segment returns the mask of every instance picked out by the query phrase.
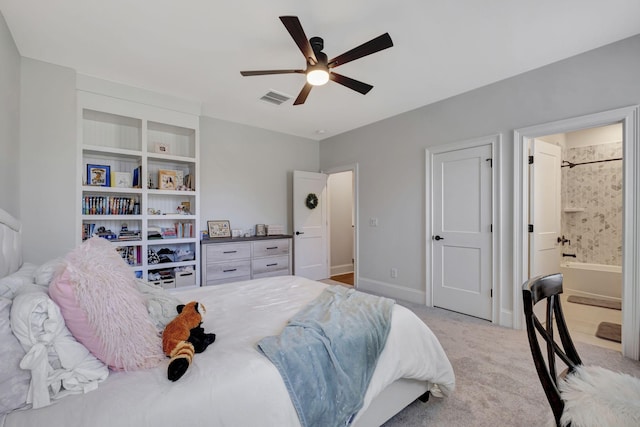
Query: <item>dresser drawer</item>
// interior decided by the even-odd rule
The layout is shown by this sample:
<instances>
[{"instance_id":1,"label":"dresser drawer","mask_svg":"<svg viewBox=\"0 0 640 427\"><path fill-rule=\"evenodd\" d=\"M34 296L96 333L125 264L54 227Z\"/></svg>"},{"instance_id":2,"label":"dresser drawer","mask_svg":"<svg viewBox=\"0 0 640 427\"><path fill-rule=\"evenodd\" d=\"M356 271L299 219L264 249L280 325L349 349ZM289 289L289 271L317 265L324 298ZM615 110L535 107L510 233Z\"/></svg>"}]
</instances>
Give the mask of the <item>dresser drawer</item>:
<instances>
[{"instance_id":1,"label":"dresser drawer","mask_svg":"<svg viewBox=\"0 0 640 427\"><path fill-rule=\"evenodd\" d=\"M215 262L250 258L251 254L251 247L249 242L242 242L239 243L210 244L206 245L206 263Z\"/></svg>"},{"instance_id":2,"label":"dresser drawer","mask_svg":"<svg viewBox=\"0 0 640 427\"><path fill-rule=\"evenodd\" d=\"M252 262L252 273L254 278L259 277L264 277L263 274L268 273L278 272L282 275L285 275L289 274L289 255L282 255L284 256L279 256L255 259Z\"/></svg>"},{"instance_id":3,"label":"dresser drawer","mask_svg":"<svg viewBox=\"0 0 640 427\"><path fill-rule=\"evenodd\" d=\"M276 239L272 240L266 240L256 241L252 242L253 246L253 258L259 257L281 255L288 255L289 251L289 239Z\"/></svg>"},{"instance_id":4,"label":"dresser drawer","mask_svg":"<svg viewBox=\"0 0 640 427\"><path fill-rule=\"evenodd\" d=\"M206 266L206 278L207 282L226 278L236 278L242 276L250 276L251 272L251 261L247 259L248 260L243 260L213 263L208 263Z\"/></svg>"}]
</instances>

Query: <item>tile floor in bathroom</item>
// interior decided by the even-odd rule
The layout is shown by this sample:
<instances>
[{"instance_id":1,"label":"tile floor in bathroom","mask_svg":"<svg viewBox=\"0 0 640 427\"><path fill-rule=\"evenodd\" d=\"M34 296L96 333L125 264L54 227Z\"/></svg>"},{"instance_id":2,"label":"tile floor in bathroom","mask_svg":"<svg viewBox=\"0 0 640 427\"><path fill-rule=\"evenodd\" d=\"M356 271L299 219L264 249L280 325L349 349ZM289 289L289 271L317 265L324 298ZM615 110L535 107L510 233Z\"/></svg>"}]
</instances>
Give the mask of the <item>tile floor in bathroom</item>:
<instances>
[{"instance_id":1,"label":"tile floor in bathroom","mask_svg":"<svg viewBox=\"0 0 640 427\"><path fill-rule=\"evenodd\" d=\"M622 323L622 312L618 310L604 308L568 302L567 299L571 293L566 292L561 295L561 302L563 311L571 336L575 342L583 342L603 347L621 351L621 344L616 342L602 339L595 336L595 333L600 322Z\"/></svg>"}]
</instances>

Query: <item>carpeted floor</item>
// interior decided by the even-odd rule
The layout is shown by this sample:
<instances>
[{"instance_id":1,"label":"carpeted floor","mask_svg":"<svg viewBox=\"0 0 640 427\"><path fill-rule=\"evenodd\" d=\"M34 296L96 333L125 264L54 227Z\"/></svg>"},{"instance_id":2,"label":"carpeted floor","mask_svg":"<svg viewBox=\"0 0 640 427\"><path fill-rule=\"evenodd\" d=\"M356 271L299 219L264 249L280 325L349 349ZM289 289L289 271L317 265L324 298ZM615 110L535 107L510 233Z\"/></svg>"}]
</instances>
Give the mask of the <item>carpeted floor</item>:
<instances>
[{"instance_id":1,"label":"carpeted floor","mask_svg":"<svg viewBox=\"0 0 640 427\"><path fill-rule=\"evenodd\" d=\"M481 427L509 426L528 427L546 426L552 417L550 409L534 368L525 332L492 325L488 322L437 308L429 308L409 303L402 303L416 313L435 333L447 353L456 374L456 389L452 395L441 399L432 397L427 403L416 401L387 422L384 427L440 426ZM585 365L597 365L640 377L640 363L626 358L616 351L581 343L575 343Z\"/></svg>"}]
</instances>

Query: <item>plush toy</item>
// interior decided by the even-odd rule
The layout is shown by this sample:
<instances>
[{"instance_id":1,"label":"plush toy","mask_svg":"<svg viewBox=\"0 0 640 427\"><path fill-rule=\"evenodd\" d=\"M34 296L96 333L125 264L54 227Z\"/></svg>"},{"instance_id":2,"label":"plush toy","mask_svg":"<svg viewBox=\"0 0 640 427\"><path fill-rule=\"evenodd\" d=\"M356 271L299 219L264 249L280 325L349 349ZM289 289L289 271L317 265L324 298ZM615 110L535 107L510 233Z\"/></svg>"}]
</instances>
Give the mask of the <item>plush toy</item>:
<instances>
[{"instance_id":1,"label":"plush toy","mask_svg":"<svg viewBox=\"0 0 640 427\"><path fill-rule=\"evenodd\" d=\"M216 337L214 333L205 333L201 325L202 321L202 316L199 310L204 314L206 311L205 307L197 302L193 301L185 305L181 304L177 306L178 316L165 326L162 337L164 353L171 358L168 368L167 375L169 380L175 381L182 377L189 367L192 361L194 354L203 352L210 344L214 342Z\"/></svg>"}]
</instances>

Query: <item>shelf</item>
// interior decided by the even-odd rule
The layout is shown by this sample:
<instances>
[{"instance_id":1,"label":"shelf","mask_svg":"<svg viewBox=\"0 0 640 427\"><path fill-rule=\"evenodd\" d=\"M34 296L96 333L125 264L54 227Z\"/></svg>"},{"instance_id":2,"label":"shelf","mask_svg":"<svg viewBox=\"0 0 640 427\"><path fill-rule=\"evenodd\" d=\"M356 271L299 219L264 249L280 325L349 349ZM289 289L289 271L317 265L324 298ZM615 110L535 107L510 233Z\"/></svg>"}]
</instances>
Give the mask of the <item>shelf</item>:
<instances>
[{"instance_id":1,"label":"shelf","mask_svg":"<svg viewBox=\"0 0 640 427\"><path fill-rule=\"evenodd\" d=\"M571 213L584 212L585 210L585 208L573 207L567 207L569 208L564 208L563 211L565 213Z\"/></svg>"},{"instance_id":2,"label":"shelf","mask_svg":"<svg viewBox=\"0 0 640 427\"><path fill-rule=\"evenodd\" d=\"M152 189L148 189L147 192L150 195L168 195L177 196L175 195L182 196L195 196L197 191L193 190L182 191L180 190L166 190Z\"/></svg>"},{"instance_id":3,"label":"shelf","mask_svg":"<svg viewBox=\"0 0 640 427\"><path fill-rule=\"evenodd\" d=\"M174 155L159 154L155 154L149 153L147 156L149 161L169 162L188 163L192 163L196 160L194 158Z\"/></svg>"},{"instance_id":4,"label":"shelf","mask_svg":"<svg viewBox=\"0 0 640 427\"><path fill-rule=\"evenodd\" d=\"M148 281L150 271L161 269L175 269L185 266L193 267L196 287L200 285L200 225L199 210L200 196L198 190L157 190L160 170L175 170L175 188L184 188L188 177L189 187L198 188L199 171L199 116L137 103L81 91L77 91L79 169L83 172L78 175L76 217L78 242L82 241L85 233L104 228L118 234L125 223L129 231L139 231L140 240L109 240L116 248L134 246L137 265L130 267ZM140 187L87 186L87 164L101 165L110 168L110 173L119 172L136 173ZM159 264L148 264L150 249L157 250L164 246L193 252L194 260ZM148 239L148 232L156 228L167 231L175 229L178 236L194 235L188 238ZM88 214L88 212L126 212L126 215L108 214ZM164 215L150 215L152 211L163 211ZM121 253L131 257L128 251L120 249ZM188 211L188 215L180 214L182 208Z\"/></svg>"},{"instance_id":5,"label":"shelf","mask_svg":"<svg viewBox=\"0 0 640 427\"><path fill-rule=\"evenodd\" d=\"M195 266L197 261L193 260L189 260L191 261L171 262L167 263L149 264L148 267L149 270L160 270L164 269L181 267L188 266Z\"/></svg>"},{"instance_id":6,"label":"shelf","mask_svg":"<svg viewBox=\"0 0 640 427\"><path fill-rule=\"evenodd\" d=\"M197 241L197 237L193 237L189 238L179 238L157 239L148 239L147 242L148 246L154 245L152 246L165 245L173 245L189 243L193 243Z\"/></svg>"},{"instance_id":7,"label":"shelf","mask_svg":"<svg viewBox=\"0 0 640 427\"><path fill-rule=\"evenodd\" d=\"M84 153L90 155L92 154L97 155L103 155L107 157L117 157L134 159L138 159L142 157L142 152L140 151L127 149L106 147L100 146L88 145L84 145L82 148Z\"/></svg>"},{"instance_id":8,"label":"shelf","mask_svg":"<svg viewBox=\"0 0 640 427\"><path fill-rule=\"evenodd\" d=\"M142 188L124 187L114 187L94 186L90 186L84 185L82 187L82 191L85 192L105 193L112 194L142 194Z\"/></svg>"}]
</instances>

